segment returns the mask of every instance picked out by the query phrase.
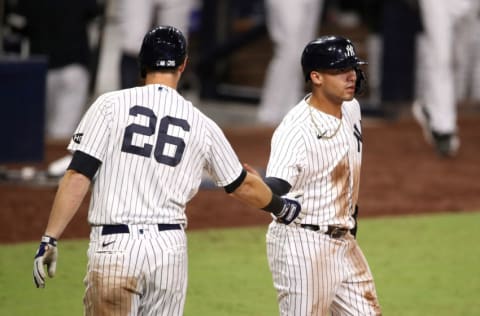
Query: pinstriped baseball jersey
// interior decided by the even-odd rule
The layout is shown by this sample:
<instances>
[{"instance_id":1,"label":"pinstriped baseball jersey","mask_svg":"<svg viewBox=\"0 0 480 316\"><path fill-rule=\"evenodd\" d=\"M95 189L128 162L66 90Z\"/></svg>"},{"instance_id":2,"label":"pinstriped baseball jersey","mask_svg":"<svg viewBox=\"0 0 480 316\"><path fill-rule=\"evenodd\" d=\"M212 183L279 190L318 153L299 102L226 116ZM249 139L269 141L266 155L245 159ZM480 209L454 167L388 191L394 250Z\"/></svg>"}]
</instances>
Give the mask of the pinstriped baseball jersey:
<instances>
[{"instance_id":1,"label":"pinstriped baseball jersey","mask_svg":"<svg viewBox=\"0 0 480 316\"><path fill-rule=\"evenodd\" d=\"M267 176L283 179L292 185L291 191L303 191L303 195L300 199L304 216L301 224L284 225L274 221L269 225L267 236L267 254L274 285L277 291L280 315L284 316L367 315L381 315L373 278L367 262L356 240L350 233L337 237L325 234L330 226L338 226L348 230L355 226L353 215L358 197L362 148L360 104L355 100L342 102L341 111L342 115L340 119L315 109L306 102L308 96L289 111L274 133L272 140L270 157L267 169Z\"/></svg>"},{"instance_id":2,"label":"pinstriped baseball jersey","mask_svg":"<svg viewBox=\"0 0 480 316\"><path fill-rule=\"evenodd\" d=\"M146 86L112 92L100 96L88 110L77 128L68 148L72 151L78 150L96 158L102 162L94 178L88 218L91 228L84 301L86 315L182 315L187 290L187 243L184 228L186 222L185 205L198 191L204 169L208 172L219 187L229 185L241 175L243 169L236 155L219 127L173 89L164 85L152 84Z\"/></svg>"},{"instance_id":3,"label":"pinstriped baseball jersey","mask_svg":"<svg viewBox=\"0 0 480 316\"><path fill-rule=\"evenodd\" d=\"M217 185L222 186L230 184L241 174L242 166L220 128L173 89L157 84L107 93L99 97L89 109L80 123L68 147L70 151L80 150L103 162L94 180L88 218L89 222L94 225L113 224L129 224L186 223L185 205L195 195L201 182L202 170L207 170Z\"/></svg>"},{"instance_id":4,"label":"pinstriped baseball jersey","mask_svg":"<svg viewBox=\"0 0 480 316\"><path fill-rule=\"evenodd\" d=\"M351 101L342 104L342 120L310 107L304 99L288 113L273 135L271 147L271 152L267 170L267 176L281 178L293 185L291 191L301 190L305 193L302 198L302 212L306 213L302 222L321 226L334 225L353 228L354 222L352 216L358 197L362 148L361 137L361 120L359 104L355 99ZM317 137L324 134L321 138Z\"/></svg>"}]
</instances>

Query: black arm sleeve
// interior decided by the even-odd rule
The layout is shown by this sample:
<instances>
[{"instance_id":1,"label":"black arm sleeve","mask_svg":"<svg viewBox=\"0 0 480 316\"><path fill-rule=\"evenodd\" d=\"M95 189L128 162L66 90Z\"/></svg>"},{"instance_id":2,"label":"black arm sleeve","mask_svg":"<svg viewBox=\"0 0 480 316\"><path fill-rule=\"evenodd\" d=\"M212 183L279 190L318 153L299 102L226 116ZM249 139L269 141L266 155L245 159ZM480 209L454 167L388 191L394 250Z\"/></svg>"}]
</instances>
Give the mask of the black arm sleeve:
<instances>
[{"instance_id":1,"label":"black arm sleeve","mask_svg":"<svg viewBox=\"0 0 480 316\"><path fill-rule=\"evenodd\" d=\"M84 175L90 179L93 179L94 176L101 164L101 161L92 156L78 150L74 152L71 162L67 168L67 170L74 170Z\"/></svg>"},{"instance_id":2,"label":"black arm sleeve","mask_svg":"<svg viewBox=\"0 0 480 316\"><path fill-rule=\"evenodd\" d=\"M243 182L245 179L247 175L247 172L243 169L239 177L231 183L228 185L224 187L224 189L227 193L231 193L235 191Z\"/></svg>"},{"instance_id":3,"label":"black arm sleeve","mask_svg":"<svg viewBox=\"0 0 480 316\"><path fill-rule=\"evenodd\" d=\"M274 193L280 196L287 194L290 190L291 189L291 185L286 181L282 179L274 177L268 177L263 181L269 186L273 193Z\"/></svg>"}]
</instances>

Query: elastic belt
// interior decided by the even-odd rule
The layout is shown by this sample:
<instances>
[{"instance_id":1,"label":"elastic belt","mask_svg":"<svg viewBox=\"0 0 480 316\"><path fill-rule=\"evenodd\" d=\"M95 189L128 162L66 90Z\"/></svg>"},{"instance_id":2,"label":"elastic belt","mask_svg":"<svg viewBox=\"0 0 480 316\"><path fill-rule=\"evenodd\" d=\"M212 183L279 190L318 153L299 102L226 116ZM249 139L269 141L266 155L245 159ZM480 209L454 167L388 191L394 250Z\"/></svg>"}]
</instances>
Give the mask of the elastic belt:
<instances>
[{"instance_id":1,"label":"elastic belt","mask_svg":"<svg viewBox=\"0 0 480 316\"><path fill-rule=\"evenodd\" d=\"M341 227L329 225L325 234L331 237L332 238L336 239L344 237L349 231L349 230L350 229ZM305 229L311 230L314 231L318 231L320 230L320 226L316 225L306 224L301 224L300 226Z\"/></svg>"},{"instance_id":2,"label":"elastic belt","mask_svg":"<svg viewBox=\"0 0 480 316\"><path fill-rule=\"evenodd\" d=\"M116 234L129 233L130 231L128 225L122 224L118 224L116 225L103 225L101 234L104 235ZM181 229L181 225L179 224L157 224L158 229L159 231L172 230L176 230Z\"/></svg>"}]
</instances>

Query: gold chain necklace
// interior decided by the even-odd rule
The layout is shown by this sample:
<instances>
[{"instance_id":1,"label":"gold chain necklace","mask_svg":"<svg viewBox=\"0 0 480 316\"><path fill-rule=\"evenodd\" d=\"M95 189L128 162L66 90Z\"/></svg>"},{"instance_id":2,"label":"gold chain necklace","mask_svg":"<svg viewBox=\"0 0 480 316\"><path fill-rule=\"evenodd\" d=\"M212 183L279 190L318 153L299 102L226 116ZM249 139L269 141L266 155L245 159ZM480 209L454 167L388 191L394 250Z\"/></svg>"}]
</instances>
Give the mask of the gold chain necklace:
<instances>
[{"instance_id":1,"label":"gold chain necklace","mask_svg":"<svg viewBox=\"0 0 480 316\"><path fill-rule=\"evenodd\" d=\"M312 106L309 104L308 104L310 115L311 120L317 131L317 139L330 139L336 136L336 135L340 129L340 128L342 124L342 119L340 119L340 121L336 129L333 133L332 135L327 135L326 137L326 134L328 130L326 130L323 132L321 131L316 122L313 116L312 110Z\"/></svg>"}]
</instances>

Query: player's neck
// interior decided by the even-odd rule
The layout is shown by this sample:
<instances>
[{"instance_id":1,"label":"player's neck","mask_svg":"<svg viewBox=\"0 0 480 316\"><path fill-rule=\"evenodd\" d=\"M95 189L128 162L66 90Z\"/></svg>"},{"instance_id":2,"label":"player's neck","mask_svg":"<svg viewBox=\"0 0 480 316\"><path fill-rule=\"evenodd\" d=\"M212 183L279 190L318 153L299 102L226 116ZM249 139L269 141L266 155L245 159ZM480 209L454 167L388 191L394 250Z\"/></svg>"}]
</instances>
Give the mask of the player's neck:
<instances>
[{"instance_id":1,"label":"player's neck","mask_svg":"<svg viewBox=\"0 0 480 316\"><path fill-rule=\"evenodd\" d=\"M312 93L307 99L306 102L311 106L327 114L334 116L341 119L342 115L341 106L343 102L342 101L338 102L334 102L322 94L316 94Z\"/></svg>"},{"instance_id":2,"label":"player's neck","mask_svg":"<svg viewBox=\"0 0 480 316\"><path fill-rule=\"evenodd\" d=\"M145 79L145 85L154 84L159 84L167 86L174 89L177 89L179 78L180 80L180 74L176 73L171 73L151 72L153 73L148 73Z\"/></svg>"}]
</instances>

